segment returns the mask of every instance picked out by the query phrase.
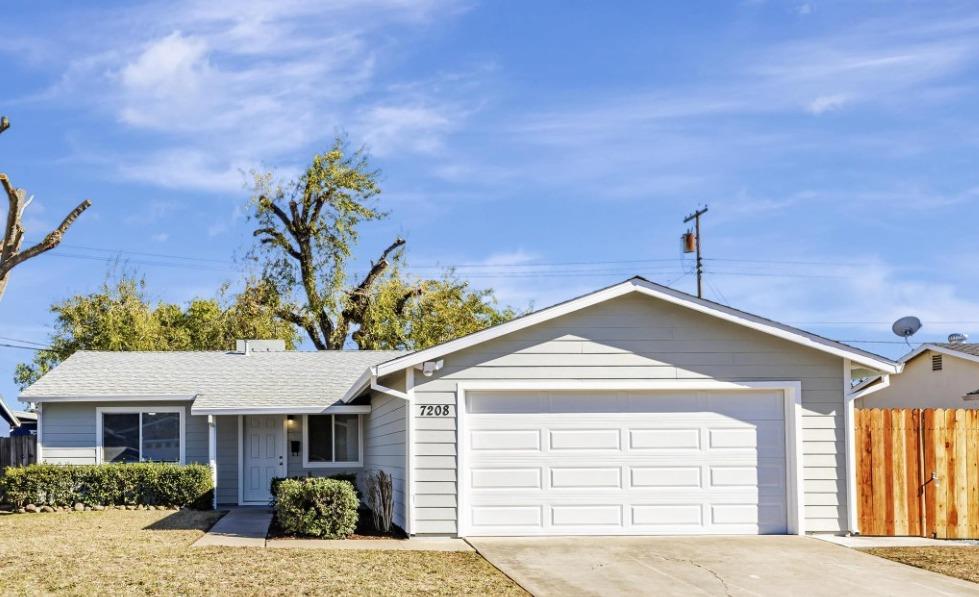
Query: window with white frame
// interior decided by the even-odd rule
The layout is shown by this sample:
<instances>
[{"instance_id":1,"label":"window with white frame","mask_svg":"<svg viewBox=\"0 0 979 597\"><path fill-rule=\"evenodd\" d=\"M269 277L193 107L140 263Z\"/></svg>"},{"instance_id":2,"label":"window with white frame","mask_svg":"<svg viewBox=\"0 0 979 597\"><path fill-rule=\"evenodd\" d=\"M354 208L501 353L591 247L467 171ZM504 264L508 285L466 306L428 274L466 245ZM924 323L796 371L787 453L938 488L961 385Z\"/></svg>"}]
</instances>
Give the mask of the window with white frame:
<instances>
[{"instance_id":1,"label":"window with white frame","mask_svg":"<svg viewBox=\"0 0 979 597\"><path fill-rule=\"evenodd\" d=\"M105 463L155 462L183 463L184 432L183 409L175 408L106 408L98 409L97 417L98 461Z\"/></svg>"},{"instance_id":2,"label":"window with white frame","mask_svg":"<svg viewBox=\"0 0 979 597\"><path fill-rule=\"evenodd\" d=\"M304 416L303 435L303 466L307 468L321 468L359 466L362 464L361 425L361 416L353 414L325 414L321 415L308 415Z\"/></svg>"}]
</instances>

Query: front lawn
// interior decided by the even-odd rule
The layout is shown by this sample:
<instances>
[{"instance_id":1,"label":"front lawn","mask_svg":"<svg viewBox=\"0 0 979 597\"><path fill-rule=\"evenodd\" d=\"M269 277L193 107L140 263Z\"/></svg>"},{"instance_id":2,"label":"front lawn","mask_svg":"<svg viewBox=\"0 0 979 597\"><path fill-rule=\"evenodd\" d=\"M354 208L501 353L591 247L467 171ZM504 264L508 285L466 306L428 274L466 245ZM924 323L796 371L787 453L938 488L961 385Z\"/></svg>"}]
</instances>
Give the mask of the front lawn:
<instances>
[{"instance_id":1,"label":"front lawn","mask_svg":"<svg viewBox=\"0 0 979 597\"><path fill-rule=\"evenodd\" d=\"M950 576L974 582L979 583L979 547L969 546L939 546L935 547L898 547L866 549L867 553L905 564Z\"/></svg>"},{"instance_id":2,"label":"front lawn","mask_svg":"<svg viewBox=\"0 0 979 597\"><path fill-rule=\"evenodd\" d=\"M0 592L13 595L59 593L84 595L129 594L421 594L524 594L522 590L476 553L351 551L242 548L193 548L189 547L220 515L211 512L173 511L113 511L34 514L0 514Z\"/></svg>"}]
</instances>

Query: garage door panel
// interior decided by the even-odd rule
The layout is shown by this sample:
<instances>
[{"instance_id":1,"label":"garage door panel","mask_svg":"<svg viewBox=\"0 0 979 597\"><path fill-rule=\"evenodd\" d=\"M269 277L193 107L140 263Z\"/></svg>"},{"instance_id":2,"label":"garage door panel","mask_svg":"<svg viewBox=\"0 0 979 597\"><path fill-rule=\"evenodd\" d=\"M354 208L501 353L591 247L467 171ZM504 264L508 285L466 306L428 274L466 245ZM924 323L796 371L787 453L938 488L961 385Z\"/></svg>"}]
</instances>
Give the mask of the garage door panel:
<instances>
[{"instance_id":1,"label":"garage door panel","mask_svg":"<svg viewBox=\"0 0 979 597\"><path fill-rule=\"evenodd\" d=\"M555 489L584 489L607 488L622 489L622 479L621 468L617 467L550 467L550 488Z\"/></svg>"},{"instance_id":2,"label":"garage door panel","mask_svg":"<svg viewBox=\"0 0 979 597\"><path fill-rule=\"evenodd\" d=\"M541 431L537 429L517 429L513 430L499 429L489 429L487 430L475 430L470 433L470 449L474 451L501 451L524 450L541 451Z\"/></svg>"},{"instance_id":3,"label":"garage door panel","mask_svg":"<svg viewBox=\"0 0 979 597\"><path fill-rule=\"evenodd\" d=\"M663 490L671 488L682 489L702 486L702 466L687 466L683 467L671 466L632 466L630 470L630 486L635 489L651 488Z\"/></svg>"},{"instance_id":4,"label":"garage door panel","mask_svg":"<svg viewBox=\"0 0 979 597\"><path fill-rule=\"evenodd\" d=\"M498 527L523 528L531 530L540 530L543 526L543 507L539 505L528 504L526 505L475 506L472 509L472 522L473 526L493 528Z\"/></svg>"},{"instance_id":5,"label":"garage door panel","mask_svg":"<svg viewBox=\"0 0 979 597\"><path fill-rule=\"evenodd\" d=\"M583 504L577 505L557 504L551 506L551 525L554 530L572 529L584 526L603 526L619 528L623 525L622 513L623 507L617 504Z\"/></svg>"},{"instance_id":6,"label":"garage door panel","mask_svg":"<svg viewBox=\"0 0 979 597\"><path fill-rule=\"evenodd\" d=\"M649 429L629 429L629 449L634 450L701 450L701 430L697 428L687 428L665 429L661 428Z\"/></svg>"},{"instance_id":7,"label":"garage door panel","mask_svg":"<svg viewBox=\"0 0 979 597\"><path fill-rule=\"evenodd\" d=\"M549 450L554 451L609 450L617 451L621 449L621 431L617 427L607 429L552 429L549 433Z\"/></svg>"},{"instance_id":8,"label":"garage door panel","mask_svg":"<svg viewBox=\"0 0 979 597\"><path fill-rule=\"evenodd\" d=\"M772 533L786 532L786 467L782 393L773 391L746 394L697 392L615 392L568 396L546 393L523 396L541 410L523 409L508 396L498 404L494 395L483 393L475 398L479 406L466 417L467 436L471 446L466 456L469 535Z\"/></svg>"},{"instance_id":9,"label":"garage door panel","mask_svg":"<svg viewBox=\"0 0 979 597\"><path fill-rule=\"evenodd\" d=\"M652 532L658 528L665 529L677 525L682 525L690 527L704 527L703 509L701 505L681 504L647 504L645 505L635 505L631 507L632 516L631 521L634 527L646 527Z\"/></svg>"},{"instance_id":10,"label":"garage door panel","mask_svg":"<svg viewBox=\"0 0 979 597\"><path fill-rule=\"evenodd\" d=\"M472 489L501 489L505 490L520 489L542 489L542 469L538 467L510 467L506 468L470 468L470 480Z\"/></svg>"}]
</instances>

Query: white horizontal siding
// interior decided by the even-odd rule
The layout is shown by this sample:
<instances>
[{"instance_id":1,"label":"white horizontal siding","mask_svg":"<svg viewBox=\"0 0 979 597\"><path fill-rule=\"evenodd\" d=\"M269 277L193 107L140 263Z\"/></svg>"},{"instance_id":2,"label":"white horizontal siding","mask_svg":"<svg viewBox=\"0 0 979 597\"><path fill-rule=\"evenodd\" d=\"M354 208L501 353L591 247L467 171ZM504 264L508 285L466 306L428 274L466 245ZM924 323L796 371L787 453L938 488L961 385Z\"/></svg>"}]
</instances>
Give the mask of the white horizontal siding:
<instances>
[{"instance_id":1,"label":"white horizontal siding","mask_svg":"<svg viewBox=\"0 0 979 597\"><path fill-rule=\"evenodd\" d=\"M606 302L444 357L444 368L431 377L416 376L414 421L416 454L414 478L416 532L420 534L455 534L456 479L455 430L455 406L449 417L420 417L418 405L456 405L456 385L462 381L499 380L584 380L715 379L727 381L800 381L802 386L804 497L806 525L809 531L846 531L845 463L843 457L843 367L841 359L648 297L632 295Z\"/></svg>"},{"instance_id":2,"label":"white horizontal siding","mask_svg":"<svg viewBox=\"0 0 979 597\"><path fill-rule=\"evenodd\" d=\"M41 412L42 422L41 427L44 462L62 464L96 464L96 419L98 407L110 405L94 402L76 402L66 403L46 402ZM184 408L185 432L185 454L187 463L208 463L208 437L207 416L190 416L189 403L176 403ZM152 407L173 406L174 402L160 403L136 402L112 402L111 406L116 407L153 408Z\"/></svg>"},{"instance_id":3,"label":"white horizontal siding","mask_svg":"<svg viewBox=\"0 0 979 597\"><path fill-rule=\"evenodd\" d=\"M405 483L406 445L406 419L407 405L405 400L384 394L374 393L371 397L372 412L365 417L364 428L365 435L364 442L365 450L364 473L369 474L378 470L382 470L391 475L394 494L394 523L403 529L407 529L404 504L406 503Z\"/></svg>"}]
</instances>

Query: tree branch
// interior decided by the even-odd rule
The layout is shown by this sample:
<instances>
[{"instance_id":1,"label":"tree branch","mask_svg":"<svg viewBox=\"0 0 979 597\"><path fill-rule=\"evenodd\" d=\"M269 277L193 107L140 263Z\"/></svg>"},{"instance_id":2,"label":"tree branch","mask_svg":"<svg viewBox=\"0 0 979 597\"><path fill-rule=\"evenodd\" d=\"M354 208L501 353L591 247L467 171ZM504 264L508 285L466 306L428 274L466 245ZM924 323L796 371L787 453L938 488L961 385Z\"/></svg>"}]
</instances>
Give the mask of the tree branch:
<instances>
[{"instance_id":1,"label":"tree branch","mask_svg":"<svg viewBox=\"0 0 979 597\"><path fill-rule=\"evenodd\" d=\"M372 267L357 287L350 291L348 296L356 303L362 303L366 304L366 300L369 295L369 291L380 276L390 265L389 259L393 253L397 251L407 243L404 239L399 237L384 250L379 260L372 263Z\"/></svg>"},{"instance_id":2,"label":"tree branch","mask_svg":"<svg viewBox=\"0 0 979 597\"><path fill-rule=\"evenodd\" d=\"M371 291L377 280L389 266L392 255L403 247L406 241L398 236L382 253L378 261L372 263L372 267L359 284L354 288L347 292L347 299L346 304L339 316L331 338L331 344L342 346L342 342L346 337L351 324L356 323L362 323L370 301Z\"/></svg>"},{"instance_id":3,"label":"tree branch","mask_svg":"<svg viewBox=\"0 0 979 597\"><path fill-rule=\"evenodd\" d=\"M318 334L314 324L307 318L291 310L284 308L280 308L276 310L276 315L280 318L304 329L317 350L326 350L327 348Z\"/></svg>"},{"instance_id":4,"label":"tree branch","mask_svg":"<svg viewBox=\"0 0 979 597\"><path fill-rule=\"evenodd\" d=\"M268 238L263 238L259 241L264 244L275 244L280 247L297 260L301 258L299 251L294 249L284 234L274 228L269 227L258 229L253 232L253 236L257 237L264 234Z\"/></svg>"},{"instance_id":5,"label":"tree branch","mask_svg":"<svg viewBox=\"0 0 979 597\"><path fill-rule=\"evenodd\" d=\"M4 277L12 268L26 261L58 246L62 240L65 233L78 217L91 206L91 201L85 199L66 216L58 227L46 235L43 240L24 251L12 255L0 264L0 278ZM19 226L19 215L18 217L18 228Z\"/></svg>"}]
</instances>

